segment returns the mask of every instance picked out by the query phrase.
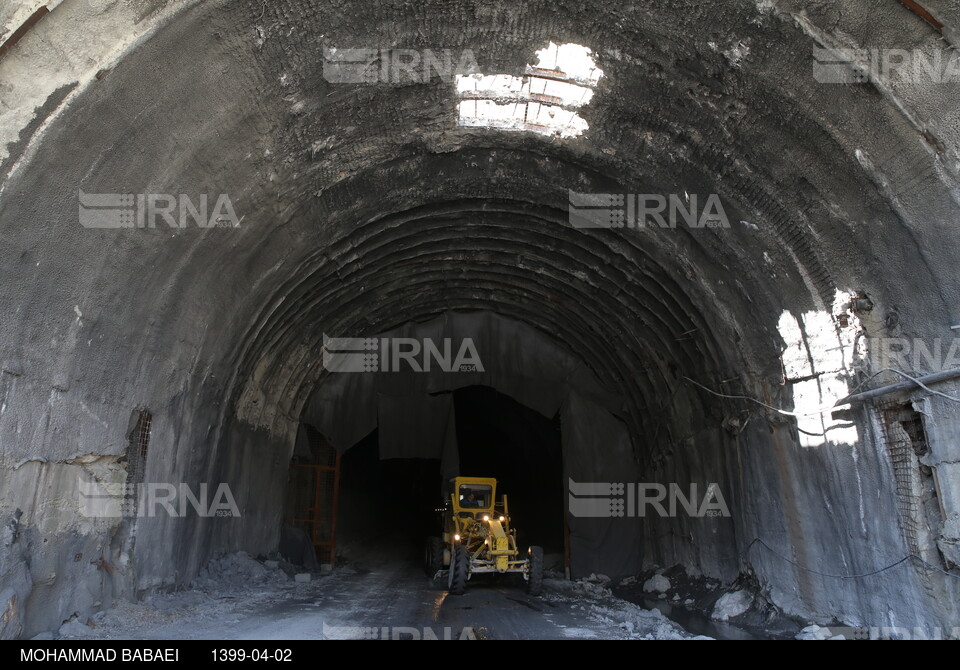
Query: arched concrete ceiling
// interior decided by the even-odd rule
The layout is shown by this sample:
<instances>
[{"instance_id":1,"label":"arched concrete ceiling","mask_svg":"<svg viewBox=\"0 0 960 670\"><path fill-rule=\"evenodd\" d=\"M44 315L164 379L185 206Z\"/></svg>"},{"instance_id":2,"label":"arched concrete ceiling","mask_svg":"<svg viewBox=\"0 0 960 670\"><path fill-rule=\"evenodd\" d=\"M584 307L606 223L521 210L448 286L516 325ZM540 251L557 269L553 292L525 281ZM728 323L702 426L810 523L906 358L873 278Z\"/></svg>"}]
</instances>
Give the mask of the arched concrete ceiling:
<instances>
[{"instance_id":1,"label":"arched concrete ceiling","mask_svg":"<svg viewBox=\"0 0 960 670\"><path fill-rule=\"evenodd\" d=\"M490 309L540 328L586 361L604 383L632 401L641 430L644 410L675 390L685 374L713 384L736 375L748 390L776 384L781 375L777 319L783 310L829 309L836 289L863 291L875 302L875 327L893 310L908 327L929 328L925 315L956 311L957 281L946 240L955 232L958 129L955 90L948 85L821 85L811 77L813 47L891 42L929 49L942 38L928 23L895 2L843 11L830 3L658 3L478 2L321 3L239 2L62 4L36 24L0 62L6 81L7 178L0 199L6 293L2 298L4 355L40 405L18 408L19 458L38 448L64 458L72 447L48 435L79 424L81 434L121 448L123 437L100 430L130 406L217 398L224 416L247 411L234 405L250 385L281 408L282 422L295 418L316 378L304 361L317 359L321 332L362 335L455 309ZM587 45L604 71L593 102L581 111L591 129L571 140L458 126L451 82L374 86L331 84L323 78L324 47L470 48L483 71L519 74L550 41ZM237 229L92 231L77 224L77 193L226 193L242 219ZM568 191L720 194L731 229L578 230L567 221ZM48 412L49 389L82 398L61 412ZM63 40L63 58L37 60L42 39ZM88 44L69 36L92 26L102 27ZM24 112L53 83L41 105ZM51 77L30 77L31 64ZM48 341L60 354L40 354Z\"/></svg>"}]
</instances>

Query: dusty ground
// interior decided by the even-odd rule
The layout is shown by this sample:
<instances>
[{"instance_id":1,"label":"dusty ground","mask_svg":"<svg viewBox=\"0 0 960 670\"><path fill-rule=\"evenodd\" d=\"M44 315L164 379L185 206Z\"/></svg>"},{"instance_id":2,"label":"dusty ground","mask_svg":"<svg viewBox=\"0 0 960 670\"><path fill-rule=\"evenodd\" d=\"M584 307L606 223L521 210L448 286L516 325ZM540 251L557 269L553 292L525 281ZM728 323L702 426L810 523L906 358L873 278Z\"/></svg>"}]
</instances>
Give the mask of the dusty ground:
<instances>
[{"instance_id":1,"label":"dusty ground","mask_svg":"<svg viewBox=\"0 0 960 670\"><path fill-rule=\"evenodd\" d=\"M594 584L548 579L541 598L528 597L522 586L507 583L502 579L472 580L464 596L449 596L443 586L426 578L416 562L372 563L362 570L343 568L328 576L315 575L309 583L294 582L279 568L270 568L244 556L231 556L211 566L190 590L148 598L144 603L123 603L88 620L92 627L75 621L64 625L54 636L96 639L321 639L351 638L552 639L575 638L634 639L680 639L692 637L657 611L649 611L613 596L608 589Z\"/></svg>"}]
</instances>

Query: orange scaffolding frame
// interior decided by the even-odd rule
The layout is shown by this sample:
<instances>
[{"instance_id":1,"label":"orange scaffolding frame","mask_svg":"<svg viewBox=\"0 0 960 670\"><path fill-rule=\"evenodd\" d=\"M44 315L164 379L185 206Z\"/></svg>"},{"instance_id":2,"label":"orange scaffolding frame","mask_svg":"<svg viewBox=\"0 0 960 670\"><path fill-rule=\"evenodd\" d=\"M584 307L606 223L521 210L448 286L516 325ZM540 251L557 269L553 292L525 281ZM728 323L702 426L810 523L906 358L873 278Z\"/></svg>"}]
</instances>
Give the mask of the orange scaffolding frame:
<instances>
[{"instance_id":1,"label":"orange scaffolding frame","mask_svg":"<svg viewBox=\"0 0 960 670\"><path fill-rule=\"evenodd\" d=\"M302 523L308 524L311 541L320 559L323 553L327 553L328 563L334 566L336 547L336 526L338 511L341 454L336 452L334 465L295 464L296 467L309 469L313 471L314 489L313 505L305 509L306 516L302 518L288 518L287 522ZM332 499L329 503L330 516L323 515L325 507L322 492L323 472L333 472L333 484ZM328 539L324 539L320 531L323 526L329 526L329 534Z\"/></svg>"}]
</instances>

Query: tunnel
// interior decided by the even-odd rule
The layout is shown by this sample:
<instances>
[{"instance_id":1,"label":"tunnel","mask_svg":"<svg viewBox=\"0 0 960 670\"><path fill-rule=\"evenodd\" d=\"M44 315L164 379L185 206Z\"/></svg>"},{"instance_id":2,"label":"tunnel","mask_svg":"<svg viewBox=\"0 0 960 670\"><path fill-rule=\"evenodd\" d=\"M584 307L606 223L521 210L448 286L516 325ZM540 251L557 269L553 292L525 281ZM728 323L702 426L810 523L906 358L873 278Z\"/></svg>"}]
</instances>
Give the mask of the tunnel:
<instances>
[{"instance_id":1,"label":"tunnel","mask_svg":"<svg viewBox=\"0 0 960 670\"><path fill-rule=\"evenodd\" d=\"M956 271L960 217L960 10L946 2L634 1L303 2L296 0L33 0L0 10L0 274L0 515L0 634L24 639L117 602L184 587L212 559L237 550L264 557L278 550L312 483L298 468L331 467L338 477L336 544L316 548L319 564L367 560L389 541L416 556L453 476L496 476L514 503L522 542L543 545L563 578L626 577L676 565L726 585L747 583L771 606L789 615L861 626L960 628L960 278ZM207 487L222 514L90 515L90 486L120 486L134 504L157 482ZM922 61L921 76L862 74L836 82L822 76L824 50L867 53L890 49ZM410 516L401 525L388 510L396 503Z\"/></svg>"},{"instance_id":2,"label":"tunnel","mask_svg":"<svg viewBox=\"0 0 960 670\"><path fill-rule=\"evenodd\" d=\"M446 474L464 473L495 474L501 493L507 494L510 513L518 519L537 520L536 524L520 530L519 542L524 546L542 546L551 560L550 567L564 571L564 496L559 416L549 419L488 386L472 386L453 391L450 408L443 421L455 421L456 456L449 452L434 458L402 457L382 452L378 431L374 431L343 452L339 470L334 563L347 561L363 565L367 562L393 560L398 554L414 560L421 558L424 538L438 534L438 511L452 491ZM306 498L285 508L290 516L314 504L315 484L313 478L303 482ZM329 475L321 490L321 503L332 502ZM301 465L323 460L307 456ZM459 468L445 461L454 457ZM307 434L322 435L307 427ZM310 523L300 524L309 533ZM330 535L321 533L326 541Z\"/></svg>"}]
</instances>

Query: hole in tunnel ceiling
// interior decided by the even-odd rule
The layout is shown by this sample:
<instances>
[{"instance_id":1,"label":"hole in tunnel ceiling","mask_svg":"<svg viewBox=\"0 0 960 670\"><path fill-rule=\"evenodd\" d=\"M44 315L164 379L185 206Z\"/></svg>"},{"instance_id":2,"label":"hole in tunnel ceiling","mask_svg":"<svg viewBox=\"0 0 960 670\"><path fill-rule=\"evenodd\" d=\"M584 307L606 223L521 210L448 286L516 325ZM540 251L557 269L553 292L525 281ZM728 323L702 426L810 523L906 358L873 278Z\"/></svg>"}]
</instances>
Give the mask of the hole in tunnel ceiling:
<instances>
[{"instance_id":1,"label":"hole in tunnel ceiling","mask_svg":"<svg viewBox=\"0 0 960 670\"><path fill-rule=\"evenodd\" d=\"M858 334L863 332L860 320L849 308L853 300L853 294L837 291L832 309L809 311L799 316L785 310L780 316L778 330L786 345L781 357L783 369L783 383L791 386L801 446L820 447L828 442L854 444L857 439L856 428L824 411L846 396L854 362L864 356L863 344Z\"/></svg>"},{"instance_id":2,"label":"hole in tunnel ceiling","mask_svg":"<svg viewBox=\"0 0 960 670\"><path fill-rule=\"evenodd\" d=\"M590 126L577 110L592 101L595 87L604 73L597 65L589 48L571 43L560 45L552 43L537 52L538 60L537 65L528 65L523 76L504 74L481 74L457 75L456 88L458 100L458 124L467 127L486 127L509 131L530 131L545 135L566 138L582 135Z\"/></svg>"}]
</instances>

